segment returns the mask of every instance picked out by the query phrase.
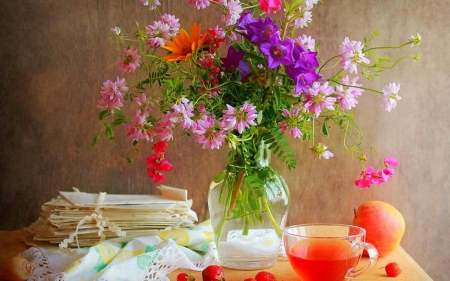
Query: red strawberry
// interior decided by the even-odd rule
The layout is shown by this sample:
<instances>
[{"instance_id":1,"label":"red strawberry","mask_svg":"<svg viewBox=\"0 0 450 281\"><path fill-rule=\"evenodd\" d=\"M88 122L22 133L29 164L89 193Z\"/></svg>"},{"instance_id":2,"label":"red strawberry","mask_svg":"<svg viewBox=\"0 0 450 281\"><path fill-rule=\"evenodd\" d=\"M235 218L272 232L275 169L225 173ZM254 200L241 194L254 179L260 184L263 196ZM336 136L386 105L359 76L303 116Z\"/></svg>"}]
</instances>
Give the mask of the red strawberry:
<instances>
[{"instance_id":1,"label":"red strawberry","mask_svg":"<svg viewBox=\"0 0 450 281\"><path fill-rule=\"evenodd\" d=\"M181 273L177 275L177 281L195 281L195 277L187 273Z\"/></svg>"},{"instance_id":2,"label":"red strawberry","mask_svg":"<svg viewBox=\"0 0 450 281\"><path fill-rule=\"evenodd\" d=\"M255 277L256 281L276 281L276 278L272 273L264 271L259 271Z\"/></svg>"},{"instance_id":3,"label":"red strawberry","mask_svg":"<svg viewBox=\"0 0 450 281\"><path fill-rule=\"evenodd\" d=\"M216 265L211 265L207 267L202 271L202 277L203 281L225 281L225 274L223 270L220 266Z\"/></svg>"},{"instance_id":4,"label":"red strawberry","mask_svg":"<svg viewBox=\"0 0 450 281\"><path fill-rule=\"evenodd\" d=\"M390 277L396 277L400 275L402 271L402 270L401 266L397 263L395 262L391 262L393 263L388 263L385 268L386 274Z\"/></svg>"},{"instance_id":5,"label":"red strawberry","mask_svg":"<svg viewBox=\"0 0 450 281\"><path fill-rule=\"evenodd\" d=\"M256 281L256 279L252 278L248 278L243 281Z\"/></svg>"}]
</instances>

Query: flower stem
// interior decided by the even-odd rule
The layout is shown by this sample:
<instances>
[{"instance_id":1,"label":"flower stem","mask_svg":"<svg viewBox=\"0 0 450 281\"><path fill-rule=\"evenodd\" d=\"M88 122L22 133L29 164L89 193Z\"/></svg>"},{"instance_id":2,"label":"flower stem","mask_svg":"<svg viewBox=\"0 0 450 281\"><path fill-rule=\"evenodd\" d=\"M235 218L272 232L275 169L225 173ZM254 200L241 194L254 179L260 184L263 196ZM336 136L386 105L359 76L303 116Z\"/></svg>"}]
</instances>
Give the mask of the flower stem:
<instances>
[{"instance_id":1,"label":"flower stem","mask_svg":"<svg viewBox=\"0 0 450 281\"><path fill-rule=\"evenodd\" d=\"M235 207L239 191L245 174L245 170L243 170L239 172L234 189L232 195L230 205L227 214L228 217L231 216L231 212Z\"/></svg>"},{"instance_id":2,"label":"flower stem","mask_svg":"<svg viewBox=\"0 0 450 281\"><path fill-rule=\"evenodd\" d=\"M268 201L266 196L263 196L263 202L267 212L267 215L271 223L274 228L274 229L277 234L277 236L281 238L282 236L282 231L278 224L274 218L270 209L270 205Z\"/></svg>"}]
</instances>

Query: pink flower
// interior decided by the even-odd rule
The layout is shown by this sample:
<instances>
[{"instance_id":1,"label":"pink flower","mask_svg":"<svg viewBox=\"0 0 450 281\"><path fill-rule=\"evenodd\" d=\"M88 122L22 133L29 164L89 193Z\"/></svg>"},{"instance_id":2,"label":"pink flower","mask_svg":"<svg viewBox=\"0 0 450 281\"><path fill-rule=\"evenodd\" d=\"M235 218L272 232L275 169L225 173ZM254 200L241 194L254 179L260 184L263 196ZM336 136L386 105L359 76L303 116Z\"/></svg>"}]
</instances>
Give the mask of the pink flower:
<instances>
[{"instance_id":1,"label":"pink flower","mask_svg":"<svg viewBox=\"0 0 450 281\"><path fill-rule=\"evenodd\" d=\"M174 109L174 114L171 114L171 115L170 119L172 123L179 123L185 129L190 129L194 123L194 121L190 118L194 116L193 111L194 110L192 101L191 103L187 98L182 98L181 102L172 106L173 111Z\"/></svg>"},{"instance_id":2,"label":"pink flower","mask_svg":"<svg viewBox=\"0 0 450 281\"><path fill-rule=\"evenodd\" d=\"M332 152L328 151L327 150L327 146L321 143L318 144L311 148L310 149L313 153L315 161L318 157L319 159L323 158L328 160L329 158L334 157L334 154Z\"/></svg>"},{"instance_id":3,"label":"pink flower","mask_svg":"<svg viewBox=\"0 0 450 281\"><path fill-rule=\"evenodd\" d=\"M324 82L322 85L320 82L314 82L310 88L309 88L307 93L303 94L304 98L303 105L305 109L311 113L315 114L317 118L325 108L330 110L334 110L334 102L336 102L336 98L329 96L335 92L332 87L328 85L328 82Z\"/></svg>"},{"instance_id":4,"label":"pink flower","mask_svg":"<svg viewBox=\"0 0 450 281\"><path fill-rule=\"evenodd\" d=\"M400 83L398 86L394 83L390 83L390 84L385 86L382 91L383 93L383 97L381 106L383 106L384 107L386 111L390 112L392 109L396 107L397 103L397 101L401 100L401 98L398 94L398 92L400 88Z\"/></svg>"},{"instance_id":5,"label":"pink flower","mask_svg":"<svg viewBox=\"0 0 450 281\"><path fill-rule=\"evenodd\" d=\"M301 45L307 49L311 52L315 52L315 39L314 39L310 36L303 34L303 35L298 37L294 39L294 42Z\"/></svg>"},{"instance_id":6,"label":"pink flower","mask_svg":"<svg viewBox=\"0 0 450 281\"><path fill-rule=\"evenodd\" d=\"M398 162L396 158L394 157L386 157L384 160L384 164L388 167L396 167L398 164Z\"/></svg>"},{"instance_id":7,"label":"pink flower","mask_svg":"<svg viewBox=\"0 0 450 281\"><path fill-rule=\"evenodd\" d=\"M126 49L124 49L125 60L124 58L124 60L120 62L120 66L119 68L122 72L126 72L130 73L135 71L136 69L140 67L140 55L138 54L138 50Z\"/></svg>"},{"instance_id":8,"label":"pink flower","mask_svg":"<svg viewBox=\"0 0 450 281\"><path fill-rule=\"evenodd\" d=\"M215 125L215 118L211 116L205 116L206 118L199 119L194 126L193 132L197 142L203 145L202 147L203 149L208 148L215 149L213 148L219 149L225 141L226 136L226 132L217 129Z\"/></svg>"},{"instance_id":9,"label":"pink flower","mask_svg":"<svg viewBox=\"0 0 450 281\"><path fill-rule=\"evenodd\" d=\"M295 19L293 23L293 24L296 28L300 28L307 27L312 21L312 13L309 11L303 9L299 9L298 12L303 15L302 16Z\"/></svg>"},{"instance_id":10,"label":"pink flower","mask_svg":"<svg viewBox=\"0 0 450 281\"><path fill-rule=\"evenodd\" d=\"M223 111L224 115L223 116L224 121L227 125L226 127L230 130L237 129L241 135L245 128L250 128L250 124L254 126L257 124L253 121L257 118L256 106L247 103L246 101L243 106L238 110L228 104L226 105L228 109Z\"/></svg>"},{"instance_id":11,"label":"pink flower","mask_svg":"<svg viewBox=\"0 0 450 281\"><path fill-rule=\"evenodd\" d=\"M299 115L301 109L297 106L295 106L291 113L288 109L282 109L283 113L283 116L287 119L284 121L277 124L280 126L280 132L282 133L289 129L289 134L290 134L292 138L301 138L303 134L297 126L301 119L301 115Z\"/></svg>"},{"instance_id":12,"label":"pink flower","mask_svg":"<svg viewBox=\"0 0 450 281\"><path fill-rule=\"evenodd\" d=\"M270 15L271 11L275 13L280 10L280 9L282 5L282 1L280 0L259 0L261 9L265 11L268 15L269 13Z\"/></svg>"},{"instance_id":13,"label":"pink flower","mask_svg":"<svg viewBox=\"0 0 450 281\"><path fill-rule=\"evenodd\" d=\"M175 16L168 14L163 14L160 19L160 21L154 21L152 25L147 25L145 28L149 37L146 39L146 43L150 45L153 48L157 48L161 46L165 45L166 41L170 39L174 36L178 34L180 26L179 21Z\"/></svg>"},{"instance_id":14,"label":"pink flower","mask_svg":"<svg viewBox=\"0 0 450 281\"><path fill-rule=\"evenodd\" d=\"M141 98L137 97L135 99L136 102L139 106L140 107L136 110L135 110L134 114L142 115L144 118L148 118L153 111L151 107L152 103L151 100L148 100L146 94L144 93L142 93Z\"/></svg>"},{"instance_id":15,"label":"pink flower","mask_svg":"<svg viewBox=\"0 0 450 281\"><path fill-rule=\"evenodd\" d=\"M112 28L111 31L117 36L119 36L121 33L121 29L120 28L116 26L117 27Z\"/></svg>"},{"instance_id":16,"label":"pink flower","mask_svg":"<svg viewBox=\"0 0 450 281\"><path fill-rule=\"evenodd\" d=\"M210 5L210 1L208 0L188 0L187 3L189 5L193 6L195 8L200 9L198 10L203 9L209 6Z\"/></svg>"},{"instance_id":17,"label":"pink flower","mask_svg":"<svg viewBox=\"0 0 450 281\"><path fill-rule=\"evenodd\" d=\"M345 70L350 69L350 73L357 72L357 64L362 64L360 63L369 64L370 60L366 58L364 53L362 52L363 46L361 42L355 41L350 41L347 36L342 43L340 47L340 52L341 62L340 60L342 66Z\"/></svg>"},{"instance_id":18,"label":"pink flower","mask_svg":"<svg viewBox=\"0 0 450 281\"><path fill-rule=\"evenodd\" d=\"M116 83L109 80L105 81L101 89L101 93L102 99L98 100L97 105L98 108L107 109L112 113L114 112L114 108L118 109L123 106L124 94L128 91L128 87L124 86L126 85L125 79L120 79L117 77Z\"/></svg>"},{"instance_id":19,"label":"pink flower","mask_svg":"<svg viewBox=\"0 0 450 281\"><path fill-rule=\"evenodd\" d=\"M221 20L223 22L227 25L225 26L230 26L236 24L240 16L243 11L243 9L239 0L217 0L217 2L218 2L225 7L224 12L222 15Z\"/></svg>"},{"instance_id":20,"label":"pink flower","mask_svg":"<svg viewBox=\"0 0 450 281\"><path fill-rule=\"evenodd\" d=\"M174 125L171 121L171 117L174 113L167 113L162 115L160 120L156 122L155 127L155 133L161 140L165 141L169 141L173 139L173 130L175 126Z\"/></svg>"},{"instance_id":21,"label":"pink flower","mask_svg":"<svg viewBox=\"0 0 450 281\"><path fill-rule=\"evenodd\" d=\"M354 107L358 104L357 98L361 95L364 90L359 88L354 88L359 86L360 88L361 84L356 84L356 82L359 78L358 76L351 80L350 82L348 75L346 77L342 79L342 83L346 85L337 85L336 88L336 94L337 100L343 109L348 110L349 110Z\"/></svg>"},{"instance_id":22,"label":"pink flower","mask_svg":"<svg viewBox=\"0 0 450 281\"><path fill-rule=\"evenodd\" d=\"M153 140L154 132L154 128L151 123L147 123L145 116L140 115L135 112L135 123L131 124L125 124L125 131L128 138L133 140L135 141L139 141L142 139L146 140L148 142L152 142Z\"/></svg>"},{"instance_id":23,"label":"pink flower","mask_svg":"<svg viewBox=\"0 0 450 281\"><path fill-rule=\"evenodd\" d=\"M384 159L384 163L387 167L382 170L376 170L371 166L367 166L366 169L361 172L360 177L355 181L355 185L362 188L366 188L371 187L372 184L380 184L385 182L391 178L394 175L395 171L392 167L396 167L398 163L395 157L388 157Z\"/></svg>"},{"instance_id":24,"label":"pink flower","mask_svg":"<svg viewBox=\"0 0 450 281\"><path fill-rule=\"evenodd\" d=\"M160 0L138 0L145 6L149 6L149 9L152 10L156 9L157 4L158 5L161 5L159 1Z\"/></svg>"}]
</instances>

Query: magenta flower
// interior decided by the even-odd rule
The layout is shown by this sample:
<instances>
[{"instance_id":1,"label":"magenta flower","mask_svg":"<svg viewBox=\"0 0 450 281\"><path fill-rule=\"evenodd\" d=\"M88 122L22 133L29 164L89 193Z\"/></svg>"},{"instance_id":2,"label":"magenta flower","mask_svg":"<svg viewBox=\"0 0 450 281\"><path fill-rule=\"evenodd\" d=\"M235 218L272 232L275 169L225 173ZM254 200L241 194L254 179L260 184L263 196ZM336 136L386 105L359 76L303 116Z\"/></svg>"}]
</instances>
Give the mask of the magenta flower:
<instances>
[{"instance_id":1,"label":"magenta flower","mask_svg":"<svg viewBox=\"0 0 450 281\"><path fill-rule=\"evenodd\" d=\"M361 172L360 177L355 181L355 185L362 188L369 188L373 184L380 184L385 182L389 179L394 175L395 171L392 167L396 167L398 163L396 158L392 157L387 157L383 160L386 167L382 170L376 170L371 166L367 166L366 169Z\"/></svg>"},{"instance_id":2,"label":"magenta flower","mask_svg":"<svg viewBox=\"0 0 450 281\"><path fill-rule=\"evenodd\" d=\"M255 106L246 102L245 102L243 106L238 110L228 104L226 105L228 109L223 111L224 115L223 116L224 121L227 126L226 126L229 130L233 130L237 129L241 135L245 128L250 128L250 125L254 126L257 124L253 121L257 118L257 112Z\"/></svg>"},{"instance_id":3,"label":"magenta flower","mask_svg":"<svg viewBox=\"0 0 450 281\"><path fill-rule=\"evenodd\" d=\"M126 49L124 49L125 60L124 58L124 60L120 62L120 66L119 68L122 72L126 72L130 73L135 71L136 69L140 67L140 55L138 54L138 50Z\"/></svg>"},{"instance_id":4,"label":"magenta flower","mask_svg":"<svg viewBox=\"0 0 450 281\"><path fill-rule=\"evenodd\" d=\"M398 94L398 92L400 88L400 84L396 85L395 83L389 83L391 84L385 86L382 91L383 93L383 97L381 106L383 106L384 107L386 111L390 112L392 109L396 107L397 103L397 101L401 100L401 98Z\"/></svg>"},{"instance_id":5,"label":"magenta flower","mask_svg":"<svg viewBox=\"0 0 450 281\"><path fill-rule=\"evenodd\" d=\"M269 13L270 15L271 11L275 13L280 10L280 9L282 5L282 1L280 0L259 0L261 9L265 11L268 15Z\"/></svg>"},{"instance_id":6,"label":"magenta flower","mask_svg":"<svg viewBox=\"0 0 450 281\"><path fill-rule=\"evenodd\" d=\"M314 82L310 88L308 92L303 95L305 99L303 103L304 108L311 113L315 114L316 117L319 117L320 113L325 109L334 110L334 102L336 102L336 98L331 96L334 92L333 88L330 86L328 86L328 82L324 82L322 85L320 82Z\"/></svg>"},{"instance_id":7,"label":"magenta flower","mask_svg":"<svg viewBox=\"0 0 450 281\"><path fill-rule=\"evenodd\" d=\"M394 157L386 157L384 160L384 164L388 167L396 167L398 164L398 162L396 158Z\"/></svg>"}]
</instances>

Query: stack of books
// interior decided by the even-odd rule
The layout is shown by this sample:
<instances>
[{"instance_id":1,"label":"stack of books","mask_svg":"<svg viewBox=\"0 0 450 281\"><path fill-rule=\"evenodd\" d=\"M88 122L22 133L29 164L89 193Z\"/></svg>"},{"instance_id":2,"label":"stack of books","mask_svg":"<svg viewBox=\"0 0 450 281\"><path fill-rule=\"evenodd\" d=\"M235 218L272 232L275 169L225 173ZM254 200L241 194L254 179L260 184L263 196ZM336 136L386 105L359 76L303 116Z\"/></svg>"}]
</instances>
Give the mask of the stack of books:
<instances>
[{"instance_id":1,"label":"stack of books","mask_svg":"<svg viewBox=\"0 0 450 281\"><path fill-rule=\"evenodd\" d=\"M38 220L30 225L29 229L33 234L33 241L45 241L55 244L59 244L60 248L91 246L101 240L127 236L134 236L154 235L161 230L187 228L194 226L198 219L196 214L191 208L193 199L187 199L187 191L180 189L164 186L159 186L162 195L132 195L97 193L89 193L79 192L75 187L73 192L60 192L58 197L53 199L42 206L42 211Z\"/></svg>"}]
</instances>

